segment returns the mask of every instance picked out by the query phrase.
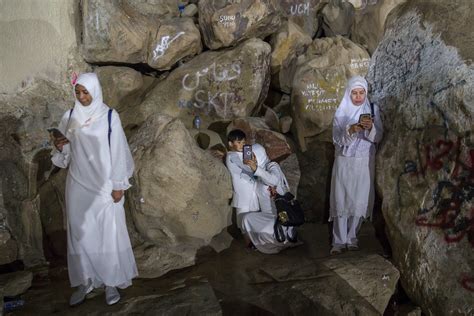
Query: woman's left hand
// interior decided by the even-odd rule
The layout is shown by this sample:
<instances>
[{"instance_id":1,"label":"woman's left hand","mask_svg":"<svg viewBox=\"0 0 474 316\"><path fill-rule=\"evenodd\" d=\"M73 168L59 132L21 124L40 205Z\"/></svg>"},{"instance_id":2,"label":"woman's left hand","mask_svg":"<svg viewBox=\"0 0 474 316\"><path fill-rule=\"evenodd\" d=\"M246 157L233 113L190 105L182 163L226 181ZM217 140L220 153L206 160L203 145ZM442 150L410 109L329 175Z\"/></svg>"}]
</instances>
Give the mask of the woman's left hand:
<instances>
[{"instance_id":1,"label":"woman's left hand","mask_svg":"<svg viewBox=\"0 0 474 316\"><path fill-rule=\"evenodd\" d=\"M124 191L122 190L113 190L111 194L114 201L114 203L118 203L122 198L124 194Z\"/></svg>"}]
</instances>

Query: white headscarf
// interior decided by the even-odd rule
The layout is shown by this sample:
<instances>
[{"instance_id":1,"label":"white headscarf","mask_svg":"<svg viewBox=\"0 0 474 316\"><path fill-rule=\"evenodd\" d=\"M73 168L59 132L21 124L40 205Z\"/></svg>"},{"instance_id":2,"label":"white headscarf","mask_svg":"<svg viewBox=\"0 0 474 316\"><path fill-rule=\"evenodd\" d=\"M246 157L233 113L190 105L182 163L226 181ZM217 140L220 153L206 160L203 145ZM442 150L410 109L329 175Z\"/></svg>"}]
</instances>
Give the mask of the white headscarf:
<instances>
[{"instance_id":1,"label":"white headscarf","mask_svg":"<svg viewBox=\"0 0 474 316\"><path fill-rule=\"evenodd\" d=\"M273 175L278 177L278 183L276 186L278 193L282 195L289 191L289 187L285 176L278 163L274 162L271 162L267 154L265 149L262 145L258 144L252 145L252 150L256 156L258 167L265 170ZM266 184L263 192L267 193Z\"/></svg>"},{"instance_id":2,"label":"white headscarf","mask_svg":"<svg viewBox=\"0 0 474 316\"><path fill-rule=\"evenodd\" d=\"M267 155L265 149L262 145L258 144L254 144L253 146L252 144L252 150L256 157L258 166L259 167L263 169L266 169L267 164L271 161L270 160Z\"/></svg>"},{"instance_id":3,"label":"white headscarf","mask_svg":"<svg viewBox=\"0 0 474 316\"><path fill-rule=\"evenodd\" d=\"M91 104L87 106L83 106L77 98L74 90L75 100L75 104L72 117L71 118L71 123L70 128L73 129L85 125L87 125L102 116L106 114L109 108L103 102L102 89L96 73L84 73L79 76L76 82L74 87L79 84L86 88L92 98Z\"/></svg>"},{"instance_id":4,"label":"white headscarf","mask_svg":"<svg viewBox=\"0 0 474 316\"><path fill-rule=\"evenodd\" d=\"M367 82L363 77L359 76L355 76L350 78L347 84L344 96L339 106L336 111L335 116L341 124L342 126L346 126L350 124L354 124L358 122L360 114L366 113L370 113L370 102L367 95L368 90L368 86ZM351 91L357 88L361 88L365 89L366 97L364 103L359 106L353 104L351 98Z\"/></svg>"}]
</instances>

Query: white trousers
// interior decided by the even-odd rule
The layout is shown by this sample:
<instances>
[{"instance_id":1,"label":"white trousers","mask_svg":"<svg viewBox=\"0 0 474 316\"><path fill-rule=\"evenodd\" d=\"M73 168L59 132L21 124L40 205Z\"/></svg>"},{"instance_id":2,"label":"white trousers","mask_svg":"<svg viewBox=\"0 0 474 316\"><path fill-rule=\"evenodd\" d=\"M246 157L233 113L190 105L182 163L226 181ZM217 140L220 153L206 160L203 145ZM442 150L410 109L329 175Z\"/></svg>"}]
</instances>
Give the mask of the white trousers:
<instances>
[{"instance_id":1,"label":"white trousers","mask_svg":"<svg viewBox=\"0 0 474 316\"><path fill-rule=\"evenodd\" d=\"M341 217L337 217L333 218L333 240L332 242L333 246L337 246L352 245L357 245L358 241L357 238L357 234L360 227L360 217L353 216L347 217L343 216Z\"/></svg>"}]
</instances>

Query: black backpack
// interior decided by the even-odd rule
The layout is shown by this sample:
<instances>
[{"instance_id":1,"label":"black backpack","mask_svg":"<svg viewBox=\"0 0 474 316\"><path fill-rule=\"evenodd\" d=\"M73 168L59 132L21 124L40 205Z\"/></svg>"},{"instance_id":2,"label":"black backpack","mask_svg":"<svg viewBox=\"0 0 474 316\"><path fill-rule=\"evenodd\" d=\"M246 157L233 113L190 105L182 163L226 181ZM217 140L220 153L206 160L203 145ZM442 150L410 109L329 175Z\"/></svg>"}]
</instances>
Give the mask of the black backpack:
<instances>
[{"instance_id":1,"label":"black backpack","mask_svg":"<svg viewBox=\"0 0 474 316\"><path fill-rule=\"evenodd\" d=\"M276 194L275 203L277 211L277 219L280 224L284 226L299 226L303 224L305 220L304 217L304 212L300 204L290 192L288 192L283 195Z\"/></svg>"},{"instance_id":2,"label":"black backpack","mask_svg":"<svg viewBox=\"0 0 474 316\"><path fill-rule=\"evenodd\" d=\"M274 226L274 230L275 238L280 242L284 242L286 239L282 226L288 226L286 227L295 226L300 226L305 223L304 212L299 202L295 199L294 195L289 192L285 193L287 194L281 195L277 194L275 200L275 204L277 211L277 218Z\"/></svg>"}]
</instances>

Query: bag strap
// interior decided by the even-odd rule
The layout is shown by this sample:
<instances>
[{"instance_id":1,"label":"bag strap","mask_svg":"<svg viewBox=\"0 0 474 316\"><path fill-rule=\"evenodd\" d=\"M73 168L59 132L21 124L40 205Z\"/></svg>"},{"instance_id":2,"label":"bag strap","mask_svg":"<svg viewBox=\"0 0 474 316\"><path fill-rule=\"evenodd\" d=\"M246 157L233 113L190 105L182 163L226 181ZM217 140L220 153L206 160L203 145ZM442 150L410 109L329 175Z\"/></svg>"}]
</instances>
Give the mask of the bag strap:
<instances>
[{"instance_id":1,"label":"bag strap","mask_svg":"<svg viewBox=\"0 0 474 316\"><path fill-rule=\"evenodd\" d=\"M108 114L108 138L109 148L110 146L110 141L111 131L112 133L111 125L112 113L113 109L109 109Z\"/></svg>"},{"instance_id":2,"label":"bag strap","mask_svg":"<svg viewBox=\"0 0 474 316\"><path fill-rule=\"evenodd\" d=\"M374 104L372 103L370 103L371 115L372 119L373 118L375 117L374 110Z\"/></svg>"}]
</instances>

